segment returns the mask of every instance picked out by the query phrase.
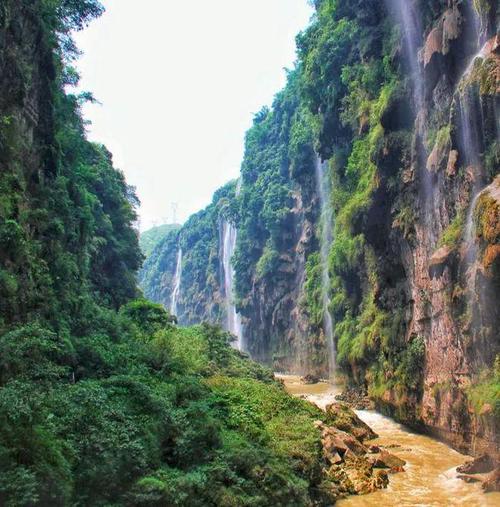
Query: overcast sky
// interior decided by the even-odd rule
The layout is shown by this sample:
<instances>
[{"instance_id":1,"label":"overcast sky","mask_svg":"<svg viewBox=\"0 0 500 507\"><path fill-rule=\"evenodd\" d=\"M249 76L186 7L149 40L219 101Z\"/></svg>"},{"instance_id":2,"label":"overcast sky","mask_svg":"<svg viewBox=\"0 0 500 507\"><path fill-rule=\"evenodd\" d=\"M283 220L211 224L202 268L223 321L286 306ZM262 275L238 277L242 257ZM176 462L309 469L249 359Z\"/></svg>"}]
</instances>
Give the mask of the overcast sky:
<instances>
[{"instance_id":1,"label":"overcast sky","mask_svg":"<svg viewBox=\"0 0 500 507\"><path fill-rule=\"evenodd\" d=\"M101 105L87 105L83 113L90 120L89 135L91 139L105 144L114 154L115 165L125 172L128 182L136 187L142 205L140 211L142 229L172 220L171 202L178 203L178 221L182 221L209 203L213 192L221 185L238 176L243 152L244 133L250 127L253 116L265 104L270 105L274 95L285 83L284 67L292 68L295 57L295 35L307 26L312 11L305 0L113 0L103 0L107 13L75 38L84 54L77 64L82 76L81 87L92 92Z\"/></svg>"}]
</instances>

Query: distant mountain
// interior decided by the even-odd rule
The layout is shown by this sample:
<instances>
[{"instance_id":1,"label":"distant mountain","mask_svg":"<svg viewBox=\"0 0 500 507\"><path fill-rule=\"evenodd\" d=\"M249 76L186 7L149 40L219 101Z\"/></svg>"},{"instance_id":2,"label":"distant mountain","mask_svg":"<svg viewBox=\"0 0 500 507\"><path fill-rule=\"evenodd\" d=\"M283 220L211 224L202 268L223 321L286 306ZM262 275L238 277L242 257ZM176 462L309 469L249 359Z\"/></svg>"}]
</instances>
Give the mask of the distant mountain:
<instances>
[{"instance_id":1,"label":"distant mountain","mask_svg":"<svg viewBox=\"0 0 500 507\"><path fill-rule=\"evenodd\" d=\"M177 224L165 224L158 226L156 226L142 233L139 240L140 247L142 251L146 257L150 255L157 244L169 233L173 231L178 230L181 226Z\"/></svg>"}]
</instances>

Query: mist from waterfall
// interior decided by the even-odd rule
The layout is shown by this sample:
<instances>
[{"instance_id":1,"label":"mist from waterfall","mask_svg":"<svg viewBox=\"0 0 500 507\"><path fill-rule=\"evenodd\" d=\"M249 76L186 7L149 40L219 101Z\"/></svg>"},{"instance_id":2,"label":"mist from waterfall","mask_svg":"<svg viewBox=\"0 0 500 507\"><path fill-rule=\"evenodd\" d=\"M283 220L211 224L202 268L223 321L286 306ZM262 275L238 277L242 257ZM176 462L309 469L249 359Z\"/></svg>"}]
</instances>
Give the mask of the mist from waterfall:
<instances>
[{"instance_id":1,"label":"mist from waterfall","mask_svg":"<svg viewBox=\"0 0 500 507\"><path fill-rule=\"evenodd\" d=\"M330 309L330 277L328 265L328 258L333 236L333 211L330 202L330 189L329 180L326 173L327 163L322 161L318 156L315 162L315 175L317 192L320 201L321 217L320 225L321 229L320 242L320 251L322 275L321 284L321 292L323 312L323 329L327 343L329 372L330 378L333 378L336 370L336 353L333 332L333 321Z\"/></svg>"},{"instance_id":2,"label":"mist from waterfall","mask_svg":"<svg viewBox=\"0 0 500 507\"><path fill-rule=\"evenodd\" d=\"M182 250L183 249L179 248L177 254L176 270L174 275L173 290L171 296L170 313L173 315L177 315L177 305L178 299L180 292L182 272Z\"/></svg>"},{"instance_id":3,"label":"mist from waterfall","mask_svg":"<svg viewBox=\"0 0 500 507\"><path fill-rule=\"evenodd\" d=\"M236 348L243 351L243 334L241 316L237 311L234 302L234 281L235 275L233 266L231 261L236 247L237 233L235 226L224 219L222 223L222 263L224 279L224 287L226 311L226 329L237 337Z\"/></svg>"}]
</instances>

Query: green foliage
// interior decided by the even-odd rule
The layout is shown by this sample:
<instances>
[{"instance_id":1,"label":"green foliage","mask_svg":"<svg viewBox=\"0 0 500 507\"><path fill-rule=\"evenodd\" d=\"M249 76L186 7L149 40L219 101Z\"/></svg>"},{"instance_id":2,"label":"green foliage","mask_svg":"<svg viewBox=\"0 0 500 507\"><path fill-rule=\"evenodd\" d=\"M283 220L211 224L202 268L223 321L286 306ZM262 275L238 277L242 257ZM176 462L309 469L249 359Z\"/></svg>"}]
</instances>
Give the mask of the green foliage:
<instances>
[{"instance_id":1,"label":"green foliage","mask_svg":"<svg viewBox=\"0 0 500 507\"><path fill-rule=\"evenodd\" d=\"M497 422L500 417L500 355L497 355L495 362L492 368L483 370L477 377L475 381L469 388L467 392L468 397L476 414L481 415L492 413ZM491 407L491 411L484 408L488 405Z\"/></svg>"},{"instance_id":2,"label":"green foliage","mask_svg":"<svg viewBox=\"0 0 500 507\"><path fill-rule=\"evenodd\" d=\"M268 241L260 258L256 266L256 273L259 278L263 278L272 274L276 268L279 262L279 252L273 248L272 242Z\"/></svg>"},{"instance_id":3,"label":"green foliage","mask_svg":"<svg viewBox=\"0 0 500 507\"><path fill-rule=\"evenodd\" d=\"M64 85L77 83L77 75L66 63L77 54L70 35L103 11L97 0L42 0L38 2L6 0L0 7L0 91L0 457L0 504L9 507L41 505L198 505L202 506L311 505L320 461L319 432L313 424L320 411L288 396L269 370L252 363L231 347L231 335L208 325L182 330L160 305L137 298L135 274L142 260L135 228L137 199L105 147L87 142L80 107L85 97L67 94ZM192 301L211 288L205 281L219 272L217 241L221 218L236 221L239 209L231 204L236 190L233 182L217 193L211 206L188 221L185 227L162 238L174 256L179 245L186 254L186 301ZM267 193L258 215L274 237L288 213L289 187L275 174L261 182ZM158 250L150 265L172 262ZM248 425L237 414L249 414ZM158 276L147 271L146 280Z\"/></svg>"},{"instance_id":4,"label":"green foliage","mask_svg":"<svg viewBox=\"0 0 500 507\"><path fill-rule=\"evenodd\" d=\"M382 349L376 361L371 368L368 376L370 380L369 389L370 395L376 398L381 398L387 390L391 390L402 399L409 394L421 395L423 387L423 373L425 357L425 344L422 337L417 336L407 344L392 343L390 347L386 347Z\"/></svg>"},{"instance_id":5,"label":"green foliage","mask_svg":"<svg viewBox=\"0 0 500 507\"><path fill-rule=\"evenodd\" d=\"M222 499L229 505L254 505L257 500L262 504L305 505L310 503L310 488L318 483L321 452L319 433L312 422L321 415L319 409L288 395L267 370L246 360L229 345L230 335L210 326L182 329L169 325L169 315L156 305L136 300L121 309L120 337L105 337L106 342L115 341L108 351L108 369L92 369L87 347L73 347L54 333L34 325L17 329L1 337L0 388L0 500L2 505L61 504L73 503L92 505L133 503L140 505L221 505ZM145 332L153 332L149 339L144 339Z\"/></svg>"},{"instance_id":6,"label":"green foliage","mask_svg":"<svg viewBox=\"0 0 500 507\"><path fill-rule=\"evenodd\" d=\"M322 270L320 254L317 252L310 255L309 256L306 263L306 279L304 288L306 296L306 307L309 318L312 324L319 327L322 325L324 308L322 297Z\"/></svg>"},{"instance_id":7,"label":"green foliage","mask_svg":"<svg viewBox=\"0 0 500 507\"><path fill-rule=\"evenodd\" d=\"M439 247L446 246L455 249L459 246L461 240L462 240L464 224L464 214L459 212L448 226L443 232L439 242Z\"/></svg>"},{"instance_id":8,"label":"green foliage","mask_svg":"<svg viewBox=\"0 0 500 507\"><path fill-rule=\"evenodd\" d=\"M56 380L68 375L74 353L71 341L66 337L60 336L49 330L34 323L16 329L0 337L0 386L6 384L9 380L20 379L26 379L37 381Z\"/></svg>"},{"instance_id":9,"label":"green foliage","mask_svg":"<svg viewBox=\"0 0 500 507\"><path fill-rule=\"evenodd\" d=\"M181 227L176 224L164 224L159 226L154 227L144 232L140 235L139 241L142 252L147 257L151 255L154 249L169 233L177 231Z\"/></svg>"}]
</instances>

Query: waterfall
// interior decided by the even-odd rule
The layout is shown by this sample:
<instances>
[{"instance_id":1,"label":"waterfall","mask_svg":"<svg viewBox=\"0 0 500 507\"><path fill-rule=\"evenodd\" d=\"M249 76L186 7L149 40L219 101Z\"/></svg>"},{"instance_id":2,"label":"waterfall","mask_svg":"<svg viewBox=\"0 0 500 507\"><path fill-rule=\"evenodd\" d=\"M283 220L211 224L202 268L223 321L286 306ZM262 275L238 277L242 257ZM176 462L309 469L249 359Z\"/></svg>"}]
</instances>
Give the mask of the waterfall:
<instances>
[{"instance_id":1,"label":"waterfall","mask_svg":"<svg viewBox=\"0 0 500 507\"><path fill-rule=\"evenodd\" d=\"M321 259L322 275L321 291L323 311L323 323L324 331L327 343L329 372L330 378L333 378L336 367L336 354L333 333L333 320L330 311L330 278L328 264L328 257L333 235L332 233L333 221L333 211L331 207L329 195L329 185L325 173L326 163L322 163L318 156L315 163L315 173L317 192L320 200L321 220L320 255Z\"/></svg>"},{"instance_id":2,"label":"waterfall","mask_svg":"<svg viewBox=\"0 0 500 507\"><path fill-rule=\"evenodd\" d=\"M403 31L404 50L409 63L413 85L413 91L414 103L417 111L422 108L424 101L424 84L423 75L418 55L422 42L422 32L416 10L412 6L411 0L387 0L390 7L394 10Z\"/></svg>"},{"instance_id":3,"label":"waterfall","mask_svg":"<svg viewBox=\"0 0 500 507\"><path fill-rule=\"evenodd\" d=\"M170 312L173 316L177 314L177 303L180 291L181 284L182 270L182 250L183 249L179 248L177 254L176 270L174 278L173 289L171 296Z\"/></svg>"},{"instance_id":4,"label":"waterfall","mask_svg":"<svg viewBox=\"0 0 500 507\"><path fill-rule=\"evenodd\" d=\"M416 112L416 120L415 124L416 134L416 159L412 161L418 169L421 196L423 203L423 213L422 222L427 232L422 240L425 241L425 247L428 252L432 251L437 238L435 236L436 229L434 221L436 217L435 202L435 187L432 180L432 173L426 168L428 154L424 143L426 136L426 114L424 74L422 64L419 58L419 53L423 43L423 33L418 13L418 9L411 0L386 0L393 11L402 29L404 52L409 66L413 88L413 102Z\"/></svg>"},{"instance_id":5,"label":"waterfall","mask_svg":"<svg viewBox=\"0 0 500 507\"><path fill-rule=\"evenodd\" d=\"M237 231L235 227L227 221L223 219L222 228L222 263L224 278L224 285L226 312L226 329L237 337L236 347L241 351L243 348L243 337L241 317L237 311L234 302L234 269L231 262L235 250L237 235Z\"/></svg>"},{"instance_id":6,"label":"waterfall","mask_svg":"<svg viewBox=\"0 0 500 507\"><path fill-rule=\"evenodd\" d=\"M470 193L463 238L463 254L461 264L461 270L465 281L467 304L471 319L471 328L474 339L481 339L484 324L482 320L485 316L485 302L488 292L488 279L479 275L478 268L479 250L476 235L474 217L477 203L487 184L485 170L482 159L482 153L486 142L485 135L485 122L482 105L476 87L471 85L468 81L473 71L478 59L483 60L494 50L498 35L486 40L487 33L483 22L474 6L468 3L473 25L472 36L476 43L476 48L480 48L471 58L464 72L459 81L455 97L459 107L458 125L460 134L458 147L461 158L471 181ZM499 122L497 114L494 126L498 140ZM479 347L477 353L481 354L483 347Z\"/></svg>"}]
</instances>

